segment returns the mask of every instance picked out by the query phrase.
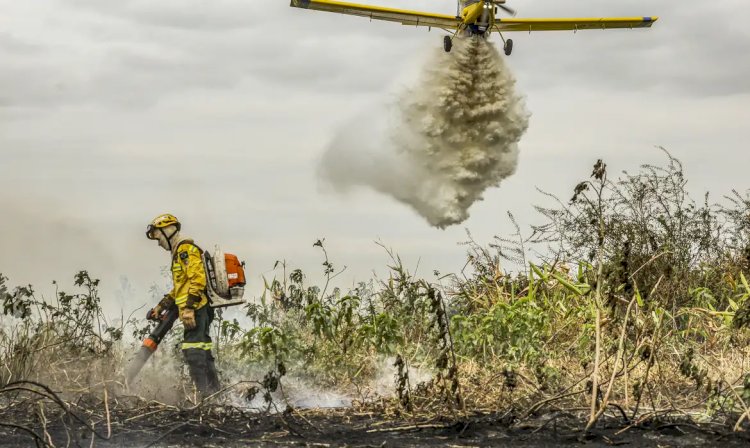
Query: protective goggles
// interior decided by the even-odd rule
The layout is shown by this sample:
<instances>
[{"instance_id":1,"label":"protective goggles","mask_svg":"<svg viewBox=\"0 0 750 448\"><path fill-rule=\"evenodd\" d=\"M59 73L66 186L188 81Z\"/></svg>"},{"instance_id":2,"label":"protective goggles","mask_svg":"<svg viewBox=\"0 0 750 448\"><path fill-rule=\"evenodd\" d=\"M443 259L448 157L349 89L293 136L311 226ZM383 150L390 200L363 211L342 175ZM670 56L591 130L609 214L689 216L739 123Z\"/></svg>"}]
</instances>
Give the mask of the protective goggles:
<instances>
[{"instance_id":1,"label":"protective goggles","mask_svg":"<svg viewBox=\"0 0 750 448\"><path fill-rule=\"evenodd\" d=\"M155 240L158 239L155 235L155 230L157 230L157 227L150 223L147 227L146 233L146 237L151 240Z\"/></svg>"}]
</instances>

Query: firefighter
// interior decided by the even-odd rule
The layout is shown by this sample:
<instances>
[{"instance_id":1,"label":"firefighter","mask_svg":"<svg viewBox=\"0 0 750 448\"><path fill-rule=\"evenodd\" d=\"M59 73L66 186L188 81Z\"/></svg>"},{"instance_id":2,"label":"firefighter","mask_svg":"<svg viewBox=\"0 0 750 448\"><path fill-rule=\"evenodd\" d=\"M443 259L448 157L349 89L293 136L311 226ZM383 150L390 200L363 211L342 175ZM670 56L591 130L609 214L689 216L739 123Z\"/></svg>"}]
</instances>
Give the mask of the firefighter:
<instances>
[{"instance_id":1,"label":"firefighter","mask_svg":"<svg viewBox=\"0 0 750 448\"><path fill-rule=\"evenodd\" d=\"M176 305L179 311L179 316L184 328L184 339L182 345L183 354L188 365L191 378L201 395L205 397L219 390L219 383L212 353L212 344L209 329L214 317L214 311L208 304L206 292L206 277L201 249L191 239L180 235L181 224L176 217L170 214L163 214L156 217L147 227L146 235L148 239L157 241L159 246L170 252L173 288L154 308L149 311L148 318L155 319L164 308Z\"/></svg>"}]
</instances>

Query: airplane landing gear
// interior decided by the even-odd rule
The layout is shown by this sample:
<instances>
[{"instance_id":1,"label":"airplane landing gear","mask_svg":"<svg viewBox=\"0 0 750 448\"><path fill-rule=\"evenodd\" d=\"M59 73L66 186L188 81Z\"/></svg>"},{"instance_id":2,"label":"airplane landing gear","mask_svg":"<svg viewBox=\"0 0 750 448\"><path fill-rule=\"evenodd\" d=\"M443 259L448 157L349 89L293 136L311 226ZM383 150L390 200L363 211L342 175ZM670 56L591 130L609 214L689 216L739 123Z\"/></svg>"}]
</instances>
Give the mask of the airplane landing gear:
<instances>
[{"instance_id":1,"label":"airplane landing gear","mask_svg":"<svg viewBox=\"0 0 750 448\"><path fill-rule=\"evenodd\" d=\"M444 36L443 46L446 53L451 51L452 45L452 40L451 36Z\"/></svg>"},{"instance_id":2,"label":"airplane landing gear","mask_svg":"<svg viewBox=\"0 0 750 448\"><path fill-rule=\"evenodd\" d=\"M513 48L513 40L511 39L507 39L505 42L504 47L504 51L506 56L510 56L512 52Z\"/></svg>"}]
</instances>

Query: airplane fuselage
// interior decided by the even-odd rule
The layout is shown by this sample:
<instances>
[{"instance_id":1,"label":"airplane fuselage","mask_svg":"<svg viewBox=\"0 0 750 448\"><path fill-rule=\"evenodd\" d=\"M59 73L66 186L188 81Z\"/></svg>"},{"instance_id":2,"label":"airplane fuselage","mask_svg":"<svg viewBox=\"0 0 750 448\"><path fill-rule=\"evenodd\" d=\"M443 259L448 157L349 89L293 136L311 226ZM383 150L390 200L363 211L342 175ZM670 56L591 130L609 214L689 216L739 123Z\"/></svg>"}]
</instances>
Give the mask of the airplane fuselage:
<instances>
[{"instance_id":1,"label":"airplane fuselage","mask_svg":"<svg viewBox=\"0 0 750 448\"><path fill-rule=\"evenodd\" d=\"M463 21L467 31L471 34L484 35L486 32L491 30L495 20L495 9L493 3L488 3L482 0L469 0L462 3L463 8L460 17Z\"/></svg>"}]
</instances>

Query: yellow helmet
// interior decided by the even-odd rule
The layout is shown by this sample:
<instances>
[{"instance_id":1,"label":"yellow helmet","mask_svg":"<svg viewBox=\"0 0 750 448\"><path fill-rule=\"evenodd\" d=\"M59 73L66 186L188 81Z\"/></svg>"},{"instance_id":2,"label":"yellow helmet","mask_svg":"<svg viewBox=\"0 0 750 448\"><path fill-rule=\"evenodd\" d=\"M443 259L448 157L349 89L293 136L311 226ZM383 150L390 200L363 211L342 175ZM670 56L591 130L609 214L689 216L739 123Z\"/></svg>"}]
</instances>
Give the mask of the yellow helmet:
<instances>
[{"instance_id":1,"label":"yellow helmet","mask_svg":"<svg viewBox=\"0 0 750 448\"><path fill-rule=\"evenodd\" d=\"M176 226L176 230L179 231L181 227L181 224L177 218L174 215L166 213L168 214L162 214L153 219L151 223L147 227L146 235L148 239L158 239L154 234L156 229L163 229L169 226L174 225Z\"/></svg>"}]
</instances>

